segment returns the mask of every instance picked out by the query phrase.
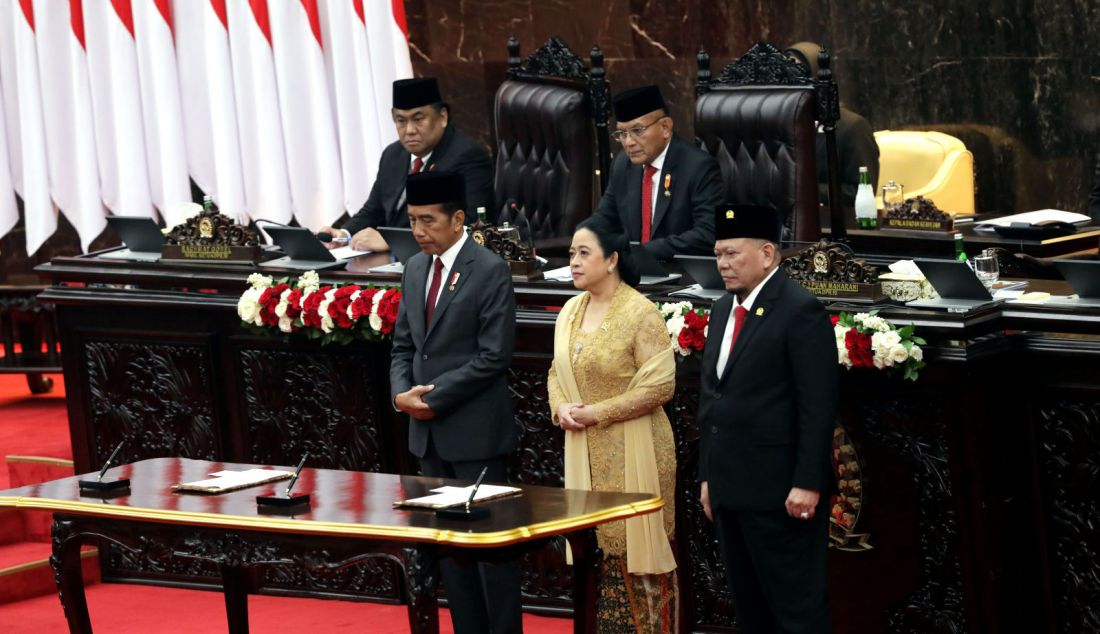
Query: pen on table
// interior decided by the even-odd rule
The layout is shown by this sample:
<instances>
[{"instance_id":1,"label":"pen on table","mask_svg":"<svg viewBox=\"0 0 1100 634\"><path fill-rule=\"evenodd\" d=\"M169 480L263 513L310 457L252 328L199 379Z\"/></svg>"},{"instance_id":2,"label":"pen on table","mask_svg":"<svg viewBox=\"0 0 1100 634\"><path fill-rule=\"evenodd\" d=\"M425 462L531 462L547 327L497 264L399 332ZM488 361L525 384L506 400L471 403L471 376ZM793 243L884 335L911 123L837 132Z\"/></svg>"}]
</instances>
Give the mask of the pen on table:
<instances>
[{"instance_id":1,"label":"pen on table","mask_svg":"<svg viewBox=\"0 0 1100 634\"><path fill-rule=\"evenodd\" d=\"M97 481L101 481L106 472L109 468L111 464L114 460L122 447L125 441L121 441L115 448L101 469L97 477Z\"/></svg>"},{"instance_id":2,"label":"pen on table","mask_svg":"<svg viewBox=\"0 0 1100 634\"><path fill-rule=\"evenodd\" d=\"M309 455L307 451L300 460L300 462L290 480L283 496L288 497L300 474Z\"/></svg>"},{"instance_id":3,"label":"pen on table","mask_svg":"<svg viewBox=\"0 0 1100 634\"><path fill-rule=\"evenodd\" d=\"M468 513L471 504L474 499L479 488L487 472L488 466L484 466L482 470L475 483L471 491L469 498L466 503L465 507Z\"/></svg>"}]
</instances>

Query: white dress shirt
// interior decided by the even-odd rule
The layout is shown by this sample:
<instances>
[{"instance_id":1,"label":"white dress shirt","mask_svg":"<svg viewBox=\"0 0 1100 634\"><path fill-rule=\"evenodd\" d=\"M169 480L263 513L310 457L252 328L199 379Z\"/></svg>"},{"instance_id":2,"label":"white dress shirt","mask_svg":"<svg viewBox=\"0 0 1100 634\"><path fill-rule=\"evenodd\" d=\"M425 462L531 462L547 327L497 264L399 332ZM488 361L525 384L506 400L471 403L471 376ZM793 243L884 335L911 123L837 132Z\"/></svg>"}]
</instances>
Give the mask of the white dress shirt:
<instances>
[{"instance_id":1,"label":"white dress shirt","mask_svg":"<svg viewBox=\"0 0 1100 634\"><path fill-rule=\"evenodd\" d=\"M428 294L431 287L435 269L435 261L437 258L443 260L443 268L441 271L442 278L437 292L441 294L449 282L448 278L458 254L468 237L464 228L458 240L442 254L438 256L433 256L432 261L429 267L429 273L425 293L425 301L427 306ZM437 293L436 304L438 306L439 295Z\"/></svg>"},{"instance_id":2,"label":"white dress shirt","mask_svg":"<svg viewBox=\"0 0 1100 634\"><path fill-rule=\"evenodd\" d=\"M652 220L654 219L656 207L659 196L664 194L657 188L660 182L664 162L671 140L658 157L648 164L656 169L651 179L651 206L650 210L651 224L651 232L652 230Z\"/></svg>"},{"instance_id":3,"label":"white dress shirt","mask_svg":"<svg viewBox=\"0 0 1100 634\"><path fill-rule=\"evenodd\" d=\"M429 152L421 158L422 164L421 171L425 171L426 168L431 156L432 152ZM409 173L411 173L413 165L414 165L417 158L416 154L410 154L409 169Z\"/></svg>"},{"instance_id":4,"label":"white dress shirt","mask_svg":"<svg viewBox=\"0 0 1100 634\"><path fill-rule=\"evenodd\" d=\"M738 306L743 306L747 311L751 312L755 300L760 290L766 284L779 268L778 265L749 293L744 302L740 303L737 296L733 295L733 303L721 343L716 368L716 373L720 379L723 375L730 356L730 343L734 334L735 310ZM746 315L746 321L750 318Z\"/></svg>"}]
</instances>

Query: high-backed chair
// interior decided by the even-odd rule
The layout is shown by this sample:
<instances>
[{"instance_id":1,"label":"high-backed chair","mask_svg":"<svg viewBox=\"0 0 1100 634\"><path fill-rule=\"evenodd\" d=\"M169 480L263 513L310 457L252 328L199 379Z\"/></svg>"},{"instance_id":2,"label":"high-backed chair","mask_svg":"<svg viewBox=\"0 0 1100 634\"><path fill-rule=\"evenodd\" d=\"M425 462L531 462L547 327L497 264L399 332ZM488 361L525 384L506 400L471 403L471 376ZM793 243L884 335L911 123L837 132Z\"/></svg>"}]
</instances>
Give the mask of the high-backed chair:
<instances>
[{"instance_id":1,"label":"high-backed chair","mask_svg":"<svg viewBox=\"0 0 1100 634\"><path fill-rule=\"evenodd\" d=\"M810 78L802 65L789 59L774 46L762 42L756 44L742 57L726 66L717 80L711 78L709 55L703 49L698 53L697 96L695 111L695 134L700 147L717 158L730 202L770 207L779 211L784 219L784 241L816 241L820 236L815 137L818 122L824 127L829 161L829 194L833 238L845 236L840 200L835 128L839 115L839 99L836 85L832 78L829 55L823 50L819 59L820 69L817 79Z\"/></svg>"},{"instance_id":2,"label":"high-backed chair","mask_svg":"<svg viewBox=\"0 0 1100 634\"><path fill-rule=\"evenodd\" d=\"M905 198L920 196L930 199L943 211L957 215L972 215L975 211L975 188L973 155L959 138L935 131L916 131L882 130L874 133L880 152L880 184L892 180L903 185ZM882 207L881 197L878 203Z\"/></svg>"},{"instance_id":3,"label":"high-backed chair","mask_svg":"<svg viewBox=\"0 0 1100 634\"><path fill-rule=\"evenodd\" d=\"M498 221L530 226L533 239L544 244L570 236L576 224L588 216L606 184L610 160L608 132L609 90L604 74L602 51L596 46L591 51L592 70L558 38L554 37L524 60L519 58L519 43L513 35L508 42L509 60L508 79L502 83L495 96L494 117L497 146L495 184L498 201L504 205Z\"/></svg>"}]
</instances>

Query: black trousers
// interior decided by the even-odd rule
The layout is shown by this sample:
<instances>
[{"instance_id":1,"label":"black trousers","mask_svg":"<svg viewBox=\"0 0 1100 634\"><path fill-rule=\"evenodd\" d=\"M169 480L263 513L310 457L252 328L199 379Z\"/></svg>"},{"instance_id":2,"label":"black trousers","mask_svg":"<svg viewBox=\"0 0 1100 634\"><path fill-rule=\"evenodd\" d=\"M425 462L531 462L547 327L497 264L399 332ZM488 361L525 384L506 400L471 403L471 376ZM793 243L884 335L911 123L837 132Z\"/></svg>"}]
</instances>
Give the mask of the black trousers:
<instances>
[{"instance_id":1,"label":"black trousers","mask_svg":"<svg viewBox=\"0 0 1100 634\"><path fill-rule=\"evenodd\" d=\"M828 497L817 507L814 518L808 521L789 517L784 508L774 511L714 509L713 518L729 586L733 595L740 632L751 634L828 634L830 627L826 586L826 568L828 533Z\"/></svg>"},{"instance_id":2,"label":"black trousers","mask_svg":"<svg viewBox=\"0 0 1100 634\"><path fill-rule=\"evenodd\" d=\"M509 634L522 632L521 583L521 571L519 559L494 565L484 563L461 565L453 559L440 560L440 570L447 593L450 612L455 634ZM500 456L485 460L453 462L443 460L435 450L434 440L429 440L426 454L420 461L423 476L476 480L484 467L488 467L484 482L503 483L507 481L506 456Z\"/></svg>"}]
</instances>

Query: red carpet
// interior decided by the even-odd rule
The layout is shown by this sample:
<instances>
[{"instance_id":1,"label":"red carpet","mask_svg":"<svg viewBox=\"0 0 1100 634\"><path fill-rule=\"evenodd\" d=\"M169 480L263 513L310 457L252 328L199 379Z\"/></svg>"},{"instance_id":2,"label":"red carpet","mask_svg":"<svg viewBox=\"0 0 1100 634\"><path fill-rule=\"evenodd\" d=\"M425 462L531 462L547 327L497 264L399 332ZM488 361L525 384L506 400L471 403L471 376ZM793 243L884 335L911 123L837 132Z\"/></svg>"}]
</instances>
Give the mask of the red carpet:
<instances>
[{"instance_id":1,"label":"red carpet","mask_svg":"<svg viewBox=\"0 0 1100 634\"><path fill-rule=\"evenodd\" d=\"M221 593L135 585L97 583L86 588L93 629L104 634L157 632L222 633L226 631L224 604ZM71 458L62 377L54 374L54 390L50 394L32 396L22 375L0 375L0 489L9 488L7 455ZM260 596L249 596L250 631L257 633L294 631L336 633L349 632L376 634L408 633L406 607L357 602ZM57 595L51 591L41 596L0 604L0 632L7 634L51 634L69 631ZM0 544L16 542L3 549L15 553L26 550L28 561L48 556L49 544L21 542L27 539L40 540L46 536L27 534L38 531L24 531L24 535L0 535ZM562 634L573 631L570 620L524 615L524 630L529 634ZM439 611L442 633L453 633L447 610ZM0 531L11 532L14 521L0 522ZM47 567L41 566L30 574L52 576ZM33 467L25 467L21 474L49 473L48 468L35 473Z\"/></svg>"},{"instance_id":2,"label":"red carpet","mask_svg":"<svg viewBox=\"0 0 1100 634\"><path fill-rule=\"evenodd\" d=\"M0 374L0 490L10 486L8 467L5 457L9 455L38 456L71 459L71 449L68 432L64 385L61 375L49 375L54 381L53 392L41 395L30 395L24 375L19 374Z\"/></svg>"},{"instance_id":3,"label":"red carpet","mask_svg":"<svg viewBox=\"0 0 1100 634\"><path fill-rule=\"evenodd\" d=\"M212 592L110 584L97 584L89 588L87 592L93 631L107 633L186 632L196 634L225 632L224 603L220 594ZM257 634L272 632L302 632L392 634L409 632L405 607L352 602L258 596L249 596L250 631ZM0 622L4 631L10 634L47 634L67 632L63 614L56 596L45 596L0 607ZM528 634L564 634L572 631L570 620L524 615L524 631ZM453 633L447 612L441 609L441 633Z\"/></svg>"}]
</instances>

